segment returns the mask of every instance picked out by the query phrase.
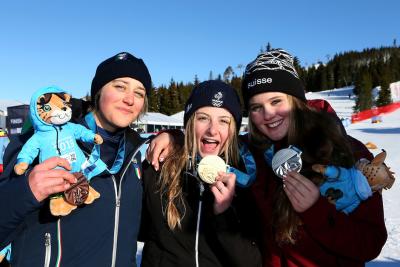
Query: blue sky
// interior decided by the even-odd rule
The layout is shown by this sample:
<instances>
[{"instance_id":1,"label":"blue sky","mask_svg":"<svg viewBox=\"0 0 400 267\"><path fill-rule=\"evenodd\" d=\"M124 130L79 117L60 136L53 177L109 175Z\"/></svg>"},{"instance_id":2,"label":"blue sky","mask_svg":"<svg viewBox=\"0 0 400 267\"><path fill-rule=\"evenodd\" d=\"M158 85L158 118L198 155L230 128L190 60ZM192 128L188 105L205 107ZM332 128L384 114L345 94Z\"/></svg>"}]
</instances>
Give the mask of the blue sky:
<instances>
[{"instance_id":1,"label":"blue sky","mask_svg":"<svg viewBox=\"0 0 400 267\"><path fill-rule=\"evenodd\" d=\"M207 79L211 70L215 76L223 73L227 66L232 66L238 74L237 65L249 63L269 41L273 47L282 47L298 57L302 65L310 65L344 51L392 45L395 37L400 45L400 0L330 0L277 1L235 0L228 1L212 0L127 1L51 0L24 1L15 0L0 2L0 85L1 99L28 101L34 91L43 86L58 85L79 98L88 92L97 65L103 60L121 51L127 51L143 59L149 67L155 85L168 84L171 78L177 81L192 82L196 73L201 81Z\"/></svg>"}]
</instances>

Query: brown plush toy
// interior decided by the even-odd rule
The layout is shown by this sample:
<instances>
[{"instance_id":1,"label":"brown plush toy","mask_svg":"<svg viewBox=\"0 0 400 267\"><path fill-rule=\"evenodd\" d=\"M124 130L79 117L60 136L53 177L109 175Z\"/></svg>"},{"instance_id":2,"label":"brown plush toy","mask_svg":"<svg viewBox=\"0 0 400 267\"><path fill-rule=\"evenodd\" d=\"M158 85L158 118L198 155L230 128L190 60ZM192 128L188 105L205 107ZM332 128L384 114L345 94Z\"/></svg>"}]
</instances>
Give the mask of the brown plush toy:
<instances>
[{"instance_id":1,"label":"brown plush toy","mask_svg":"<svg viewBox=\"0 0 400 267\"><path fill-rule=\"evenodd\" d=\"M76 141L89 142L97 144L101 144L103 141L102 137L81 125L69 122L72 116L72 112L70 102L71 96L64 91L56 87L47 87L39 90L32 96L30 107L30 118L35 131L34 135L25 143L17 157L17 163L14 167L15 174L22 175L38 155L40 162L55 156L65 158L71 164L71 172L77 177L77 183L72 185L68 190L63 193L56 194L50 197L50 210L53 215L58 216L65 216L82 204L90 204L96 199L100 197L100 194L90 186L88 180L81 172L86 158Z\"/></svg>"},{"instance_id":2,"label":"brown plush toy","mask_svg":"<svg viewBox=\"0 0 400 267\"><path fill-rule=\"evenodd\" d=\"M367 179L370 185L373 192L378 191L382 194L382 189L390 189L395 181L394 172L390 171L390 169L384 162L387 154L385 150L380 153L370 162L367 160L361 160L356 163L356 167L362 172Z\"/></svg>"}]
</instances>

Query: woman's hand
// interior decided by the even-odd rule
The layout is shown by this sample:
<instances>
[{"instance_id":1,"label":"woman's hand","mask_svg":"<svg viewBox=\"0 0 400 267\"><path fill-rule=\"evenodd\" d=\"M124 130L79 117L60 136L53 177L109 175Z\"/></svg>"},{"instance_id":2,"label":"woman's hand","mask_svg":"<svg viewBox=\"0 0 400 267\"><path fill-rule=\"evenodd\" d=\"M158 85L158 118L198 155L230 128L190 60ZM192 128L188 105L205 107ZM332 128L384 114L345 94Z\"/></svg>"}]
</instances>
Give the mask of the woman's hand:
<instances>
[{"instance_id":1,"label":"woman's hand","mask_svg":"<svg viewBox=\"0 0 400 267\"><path fill-rule=\"evenodd\" d=\"M211 190L215 197L214 204L214 214L218 215L218 214L222 213L229 208L232 202L235 192L235 188L236 174L232 173L219 172L215 183L210 186Z\"/></svg>"},{"instance_id":2,"label":"woman's hand","mask_svg":"<svg viewBox=\"0 0 400 267\"><path fill-rule=\"evenodd\" d=\"M295 211L300 212L304 212L316 203L320 195L319 188L311 181L302 175L296 172L289 172L283 180L284 185L283 186L284 190L292 205Z\"/></svg>"},{"instance_id":3,"label":"woman's hand","mask_svg":"<svg viewBox=\"0 0 400 267\"><path fill-rule=\"evenodd\" d=\"M173 150L174 139L172 135L170 133L164 132L158 135L151 141L149 146L147 150L146 151L146 158L149 163L156 169L154 170L159 170L160 165L168 155L170 155Z\"/></svg>"},{"instance_id":4,"label":"woman's hand","mask_svg":"<svg viewBox=\"0 0 400 267\"><path fill-rule=\"evenodd\" d=\"M69 188L72 184L77 182L75 176L71 173L67 171L71 169L69 162L65 159L58 157L52 157L35 166L29 174L28 179L29 185L31 190L37 201L41 202L49 196L53 194L63 192ZM54 169L57 167L61 167L64 169Z\"/></svg>"}]
</instances>

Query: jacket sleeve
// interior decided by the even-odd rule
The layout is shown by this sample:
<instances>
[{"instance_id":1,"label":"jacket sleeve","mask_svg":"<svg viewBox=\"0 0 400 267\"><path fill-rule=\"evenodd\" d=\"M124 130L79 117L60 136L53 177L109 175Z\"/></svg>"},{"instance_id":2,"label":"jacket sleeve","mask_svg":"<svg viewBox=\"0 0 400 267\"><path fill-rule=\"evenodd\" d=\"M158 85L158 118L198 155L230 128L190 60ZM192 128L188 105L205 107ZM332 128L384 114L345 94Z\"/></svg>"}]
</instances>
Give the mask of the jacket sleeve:
<instances>
[{"instance_id":1,"label":"jacket sleeve","mask_svg":"<svg viewBox=\"0 0 400 267\"><path fill-rule=\"evenodd\" d=\"M246 206L246 203L250 205L241 195L235 197L233 204L229 209L222 213L215 216L213 221L217 237L222 249L226 256L222 259L227 261L227 266L262 266L262 260L260 251L254 230L254 223L257 219L253 215L257 213L250 212L249 206L247 206L247 211L243 210L241 205Z\"/></svg>"},{"instance_id":2,"label":"jacket sleeve","mask_svg":"<svg viewBox=\"0 0 400 267\"><path fill-rule=\"evenodd\" d=\"M19 140L13 139L8 146L4 155L4 171L0 179L0 208L1 212L0 221L0 247L7 245L8 243L12 241L12 237L28 215L33 211L40 207L41 203L38 202L34 196L28 184L28 179L26 175L16 176L13 170L14 165L16 162L18 152L22 146Z\"/></svg>"},{"instance_id":3,"label":"jacket sleeve","mask_svg":"<svg viewBox=\"0 0 400 267\"><path fill-rule=\"evenodd\" d=\"M338 255L365 262L373 259L377 257L386 241L387 237L387 233L384 220L382 197L379 193L374 193L373 196L366 200L361 202L360 206L353 212L348 215L342 212L336 210L336 207L328 202L325 198L320 197L316 204L306 211L300 214L305 228L309 235L320 243L327 249Z\"/></svg>"},{"instance_id":4,"label":"jacket sleeve","mask_svg":"<svg viewBox=\"0 0 400 267\"><path fill-rule=\"evenodd\" d=\"M40 140L40 136L36 135L33 135L23 146L21 150L18 154L17 161L16 163L25 162L29 164L30 165L35 159L39 154Z\"/></svg>"},{"instance_id":5,"label":"jacket sleeve","mask_svg":"<svg viewBox=\"0 0 400 267\"><path fill-rule=\"evenodd\" d=\"M94 143L94 141L95 133L83 126L79 124L69 123L72 127L71 127L74 134L76 140L81 140L82 142L93 143Z\"/></svg>"}]
</instances>

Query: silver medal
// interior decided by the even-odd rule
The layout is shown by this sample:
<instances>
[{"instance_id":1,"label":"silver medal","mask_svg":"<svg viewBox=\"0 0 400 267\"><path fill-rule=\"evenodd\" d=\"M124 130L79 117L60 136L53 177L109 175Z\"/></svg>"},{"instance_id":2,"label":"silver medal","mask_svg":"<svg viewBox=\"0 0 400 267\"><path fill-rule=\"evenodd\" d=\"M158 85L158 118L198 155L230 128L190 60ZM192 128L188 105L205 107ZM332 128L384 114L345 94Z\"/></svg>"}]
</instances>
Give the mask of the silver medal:
<instances>
[{"instance_id":1,"label":"silver medal","mask_svg":"<svg viewBox=\"0 0 400 267\"><path fill-rule=\"evenodd\" d=\"M273 170L278 177L283 178L286 173L292 171L300 172L301 168L302 168L301 151L295 147L293 146L289 146L288 148L282 149L276 152L276 153L272 159L272 166Z\"/></svg>"}]
</instances>

